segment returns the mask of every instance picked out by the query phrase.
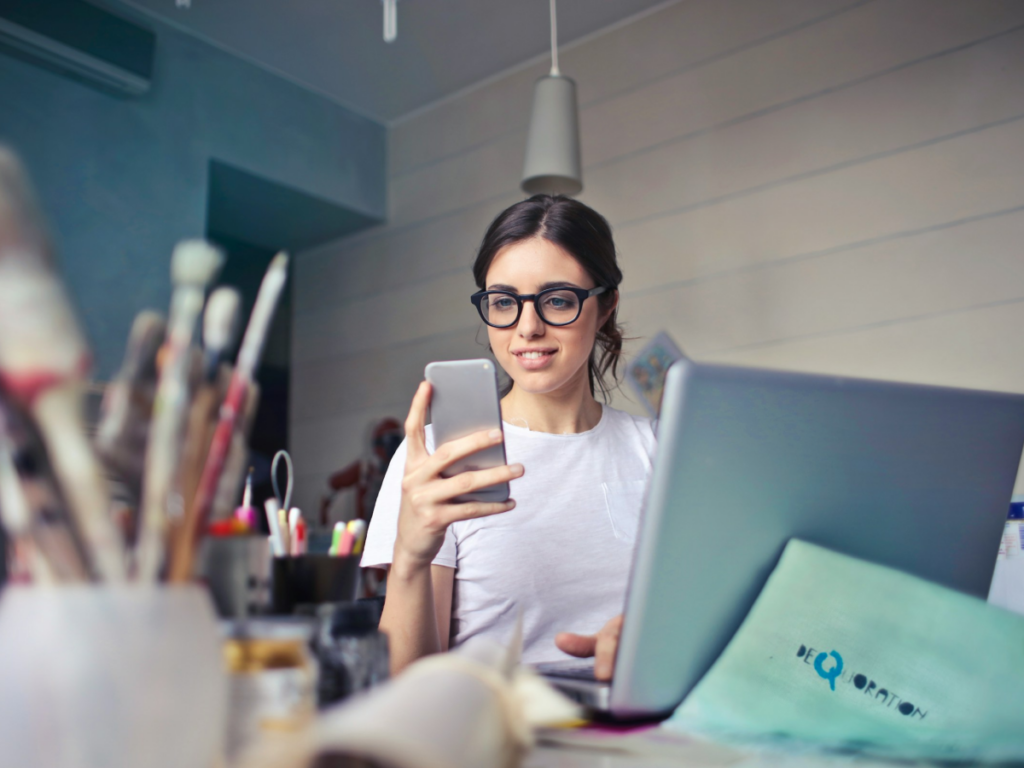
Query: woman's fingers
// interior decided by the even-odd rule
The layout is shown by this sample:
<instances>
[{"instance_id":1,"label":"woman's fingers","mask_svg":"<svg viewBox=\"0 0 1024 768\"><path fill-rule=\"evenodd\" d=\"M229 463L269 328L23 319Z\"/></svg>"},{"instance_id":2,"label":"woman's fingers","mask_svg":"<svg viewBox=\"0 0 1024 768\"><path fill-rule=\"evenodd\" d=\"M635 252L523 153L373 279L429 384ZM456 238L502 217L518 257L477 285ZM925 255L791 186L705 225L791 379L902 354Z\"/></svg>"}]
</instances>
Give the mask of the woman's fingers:
<instances>
[{"instance_id":1,"label":"woman's fingers","mask_svg":"<svg viewBox=\"0 0 1024 768\"><path fill-rule=\"evenodd\" d=\"M422 381L417 389L412 401L405 423L405 431L407 443L407 466L416 466L428 457L425 441L425 427L428 407L432 390L428 381Z\"/></svg>"},{"instance_id":2,"label":"woman's fingers","mask_svg":"<svg viewBox=\"0 0 1024 768\"><path fill-rule=\"evenodd\" d=\"M568 654L579 657L594 657L594 675L597 680L610 680L614 671L615 659L623 622L623 616L619 615L607 622L596 635L582 635L566 632L556 634L555 639L556 647Z\"/></svg>"},{"instance_id":3,"label":"woman's fingers","mask_svg":"<svg viewBox=\"0 0 1024 768\"><path fill-rule=\"evenodd\" d=\"M438 475L453 464L477 452L502 442L502 433L500 428L488 431L481 431L446 443L438 447L430 458L428 471L433 474Z\"/></svg>"},{"instance_id":4,"label":"woman's fingers","mask_svg":"<svg viewBox=\"0 0 1024 768\"><path fill-rule=\"evenodd\" d=\"M458 496L476 491L513 480L523 475L524 469L521 464L512 464L481 470L463 472L450 478L441 479L427 484L419 493L419 501L440 504L449 502Z\"/></svg>"},{"instance_id":5,"label":"woman's fingers","mask_svg":"<svg viewBox=\"0 0 1024 768\"><path fill-rule=\"evenodd\" d=\"M591 657L595 655L597 639L595 635L583 635L567 632L562 632L555 635L555 643L557 648L570 655L582 658Z\"/></svg>"},{"instance_id":6,"label":"woman's fingers","mask_svg":"<svg viewBox=\"0 0 1024 768\"><path fill-rule=\"evenodd\" d=\"M509 511L515 507L515 500L509 500L505 502L471 502L441 505L437 507L440 519L445 528L455 522L489 516Z\"/></svg>"},{"instance_id":7,"label":"woman's fingers","mask_svg":"<svg viewBox=\"0 0 1024 768\"><path fill-rule=\"evenodd\" d=\"M621 632L622 616L618 616L607 623L598 634L596 640L594 672L596 680L610 680L613 675L617 649Z\"/></svg>"}]
</instances>

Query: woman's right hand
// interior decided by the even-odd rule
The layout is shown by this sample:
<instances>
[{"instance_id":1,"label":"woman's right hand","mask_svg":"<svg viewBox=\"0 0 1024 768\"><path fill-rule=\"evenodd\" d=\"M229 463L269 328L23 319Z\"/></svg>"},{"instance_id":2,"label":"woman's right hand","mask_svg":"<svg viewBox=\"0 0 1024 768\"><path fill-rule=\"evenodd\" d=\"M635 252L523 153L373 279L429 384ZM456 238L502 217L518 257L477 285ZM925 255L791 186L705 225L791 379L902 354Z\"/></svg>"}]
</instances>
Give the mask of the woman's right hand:
<instances>
[{"instance_id":1,"label":"woman's right hand","mask_svg":"<svg viewBox=\"0 0 1024 768\"><path fill-rule=\"evenodd\" d=\"M516 502L472 502L458 503L451 501L457 496L518 478L525 472L521 464L516 464L481 470L464 472L449 478L442 478L441 473L454 463L480 450L502 442L501 430L479 432L439 446L432 455L426 450L425 431L426 416L431 394L430 384L424 380L417 389L405 425L407 452L393 565L412 569L429 568L443 544L447 527L455 522L505 512L514 508Z\"/></svg>"}]
</instances>

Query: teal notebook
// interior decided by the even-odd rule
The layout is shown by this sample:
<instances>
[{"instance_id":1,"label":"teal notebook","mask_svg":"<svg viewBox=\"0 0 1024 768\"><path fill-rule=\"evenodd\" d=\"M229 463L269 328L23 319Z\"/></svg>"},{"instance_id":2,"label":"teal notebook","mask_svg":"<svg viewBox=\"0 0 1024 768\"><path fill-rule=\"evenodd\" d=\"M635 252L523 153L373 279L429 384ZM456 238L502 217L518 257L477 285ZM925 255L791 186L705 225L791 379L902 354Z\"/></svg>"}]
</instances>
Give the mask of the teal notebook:
<instances>
[{"instance_id":1,"label":"teal notebook","mask_svg":"<svg viewBox=\"0 0 1024 768\"><path fill-rule=\"evenodd\" d=\"M746 619L721 656L664 727L708 735L726 742L804 748L811 746L903 758L990 760L1024 760L1024 618L974 598L892 569L865 562L797 540L791 540Z\"/></svg>"}]
</instances>

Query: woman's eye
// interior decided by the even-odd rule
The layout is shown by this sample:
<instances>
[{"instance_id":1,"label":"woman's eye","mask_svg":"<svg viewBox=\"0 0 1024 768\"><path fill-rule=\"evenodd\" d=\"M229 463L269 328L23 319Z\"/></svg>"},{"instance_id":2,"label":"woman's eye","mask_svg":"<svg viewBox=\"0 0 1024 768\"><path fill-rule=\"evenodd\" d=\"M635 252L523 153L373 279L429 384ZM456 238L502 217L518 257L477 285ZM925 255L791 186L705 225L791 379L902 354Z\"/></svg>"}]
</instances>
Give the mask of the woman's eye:
<instances>
[{"instance_id":1,"label":"woman's eye","mask_svg":"<svg viewBox=\"0 0 1024 768\"><path fill-rule=\"evenodd\" d=\"M550 310L563 311L573 309L575 306L574 296L562 294L555 294L545 297L544 306Z\"/></svg>"},{"instance_id":2,"label":"woman's eye","mask_svg":"<svg viewBox=\"0 0 1024 768\"><path fill-rule=\"evenodd\" d=\"M515 301L508 297L500 297L491 300L491 308L498 310L509 310L515 307Z\"/></svg>"}]
</instances>

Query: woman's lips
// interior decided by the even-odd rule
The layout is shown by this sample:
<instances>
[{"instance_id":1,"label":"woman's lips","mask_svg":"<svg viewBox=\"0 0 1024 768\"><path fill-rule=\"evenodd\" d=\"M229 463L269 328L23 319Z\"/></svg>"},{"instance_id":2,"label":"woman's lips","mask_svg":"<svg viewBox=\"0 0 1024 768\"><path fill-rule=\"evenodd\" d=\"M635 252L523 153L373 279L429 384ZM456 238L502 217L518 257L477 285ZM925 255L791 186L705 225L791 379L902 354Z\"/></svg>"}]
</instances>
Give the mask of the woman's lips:
<instances>
[{"instance_id":1,"label":"woman's lips","mask_svg":"<svg viewBox=\"0 0 1024 768\"><path fill-rule=\"evenodd\" d=\"M511 353L516 359L521 368L529 371L538 370L548 367L552 362L555 350L523 350Z\"/></svg>"}]
</instances>

